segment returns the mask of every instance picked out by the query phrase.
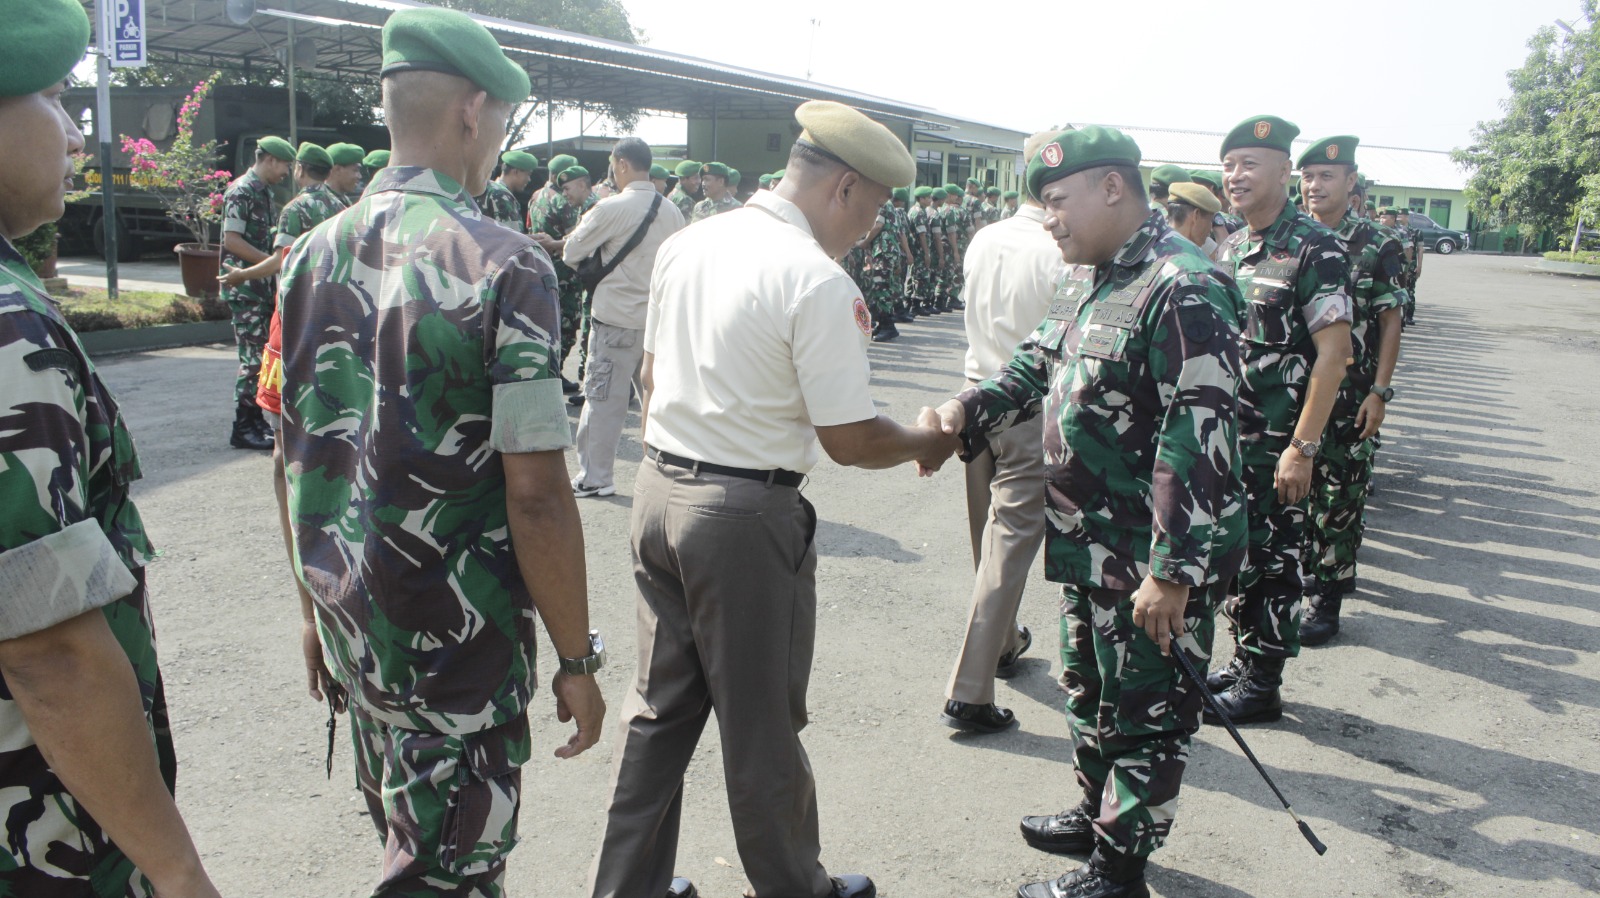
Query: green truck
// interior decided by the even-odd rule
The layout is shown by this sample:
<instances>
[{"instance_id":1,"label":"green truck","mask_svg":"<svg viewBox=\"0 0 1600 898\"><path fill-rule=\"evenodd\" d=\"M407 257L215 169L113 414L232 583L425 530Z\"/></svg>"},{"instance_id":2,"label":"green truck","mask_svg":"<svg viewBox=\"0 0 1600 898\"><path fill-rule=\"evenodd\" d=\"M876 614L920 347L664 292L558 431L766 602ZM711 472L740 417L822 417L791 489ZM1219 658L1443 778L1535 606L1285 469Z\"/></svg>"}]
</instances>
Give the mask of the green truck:
<instances>
[{"instance_id":1,"label":"green truck","mask_svg":"<svg viewBox=\"0 0 1600 898\"><path fill-rule=\"evenodd\" d=\"M112 140L118 261L135 261L147 250L166 247L192 238L169 218L157 197L129 185L130 159L121 149L122 136L149 139L164 150L176 134L178 111L192 87L115 87L111 88ZM256 139L269 134L288 137L289 117L286 89L269 87L218 85L203 105L195 124L195 142L219 141L218 167L237 175L252 164ZM91 247L103 257L105 253L97 113L96 91L92 88L74 88L62 93L62 104L83 130L91 163L80 186L93 192L85 198L69 203L60 225L62 249ZM297 94L298 139L325 144L344 140L370 149L389 147L388 130L381 126L357 126L334 129L317 126L315 102L305 93ZM278 189L280 202L287 202L295 188L288 178Z\"/></svg>"}]
</instances>

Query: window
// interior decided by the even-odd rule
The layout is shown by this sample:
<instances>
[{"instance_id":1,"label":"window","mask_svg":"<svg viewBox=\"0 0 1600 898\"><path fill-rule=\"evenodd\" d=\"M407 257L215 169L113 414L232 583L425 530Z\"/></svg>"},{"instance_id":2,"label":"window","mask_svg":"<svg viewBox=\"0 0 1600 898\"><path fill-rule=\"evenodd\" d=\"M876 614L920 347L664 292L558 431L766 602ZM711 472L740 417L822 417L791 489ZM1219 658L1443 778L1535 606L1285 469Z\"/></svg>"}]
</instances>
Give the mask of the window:
<instances>
[{"instance_id":1,"label":"window","mask_svg":"<svg viewBox=\"0 0 1600 898\"><path fill-rule=\"evenodd\" d=\"M943 153L925 150L918 150L917 155L917 184L934 186L943 184Z\"/></svg>"},{"instance_id":2,"label":"window","mask_svg":"<svg viewBox=\"0 0 1600 898\"><path fill-rule=\"evenodd\" d=\"M973 157L969 155L951 154L949 158L949 164L947 174L948 182L964 187L966 178L972 176L973 166Z\"/></svg>"},{"instance_id":3,"label":"window","mask_svg":"<svg viewBox=\"0 0 1600 898\"><path fill-rule=\"evenodd\" d=\"M1407 207L1414 212L1426 212L1426 200L1418 198L1412 198L1408 200Z\"/></svg>"},{"instance_id":4,"label":"window","mask_svg":"<svg viewBox=\"0 0 1600 898\"><path fill-rule=\"evenodd\" d=\"M1381 208L1386 208L1394 206L1394 197L1391 195L1385 195L1377 197L1377 205Z\"/></svg>"}]
</instances>

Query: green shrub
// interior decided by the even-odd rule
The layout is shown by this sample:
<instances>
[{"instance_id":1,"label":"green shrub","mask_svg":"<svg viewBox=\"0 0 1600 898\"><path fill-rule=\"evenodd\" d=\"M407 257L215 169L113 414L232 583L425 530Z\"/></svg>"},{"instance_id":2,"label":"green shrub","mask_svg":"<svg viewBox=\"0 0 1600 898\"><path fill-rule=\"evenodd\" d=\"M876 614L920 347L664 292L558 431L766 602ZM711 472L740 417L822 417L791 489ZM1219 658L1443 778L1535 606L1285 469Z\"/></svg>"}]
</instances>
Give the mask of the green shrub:
<instances>
[{"instance_id":1,"label":"green shrub","mask_svg":"<svg viewBox=\"0 0 1600 898\"><path fill-rule=\"evenodd\" d=\"M1600 252L1586 251L1576 253L1559 251L1543 253L1544 258L1549 261L1595 265L1600 265Z\"/></svg>"},{"instance_id":2,"label":"green shrub","mask_svg":"<svg viewBox=\"0 0 1600 898\"><path fill-rule=\"evenodd\" d=\"M56 223L50 222L14 242L15 247L30 267L37 273L45 261L55 254L56 241L58 232Z\"/></svg>"}]
</instances>

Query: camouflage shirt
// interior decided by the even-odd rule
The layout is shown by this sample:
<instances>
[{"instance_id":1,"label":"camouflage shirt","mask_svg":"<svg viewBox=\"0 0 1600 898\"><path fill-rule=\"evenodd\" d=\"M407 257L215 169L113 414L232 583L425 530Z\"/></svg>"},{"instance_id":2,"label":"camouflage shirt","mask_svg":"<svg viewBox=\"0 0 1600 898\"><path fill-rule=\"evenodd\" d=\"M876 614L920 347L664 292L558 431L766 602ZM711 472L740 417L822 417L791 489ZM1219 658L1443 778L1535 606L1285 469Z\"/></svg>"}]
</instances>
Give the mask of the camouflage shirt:
<instances>
[{"instance_id":1,"label":"camouflage shirt","mask_svg":"<svg viewBox=\"0 0 1600 898\"><path fill-rule=\"evenodd\" d=\"M505 226L524 233L527 226L525 214L520 203L511 189L497 180L490 180L480 205L484 214Z\"/></svg>"},{"instance_id":2,"label":"camouflage shirt","mask_svg":"<svg viewBox=\"0 0 1600 898\"><path fill-rule=\"evenodd\" d=\"M582 214L589 205L587 199L584 208L575 207L560 192L555 192L550 198L543 198L536 208L530 208L527 234L542 233L555 240L563 240L576 230ZM576 272L561 259L557 258L552 261L560 283L565 289L579 289L579 283L576 278Z\"/></svg>"},{"instance_id":3,"label":"camouflage shirt","mask_svg":"<svg viewBox=\"0 0 1600 898\"><path fill-rule=\"evenodd\" d=\"M903 213L889 202L880 210L879 219L882 223L882 227L870 250L874 257L898 257L901 253L900 236L904 233Z\"/></svg>"},{"instance_id":4,"label":"camouflage shirt","mask_svg":"<svg viewBox=\"0 0 1600 898\"><path fill-rule=\"evenodd\" d=\"M668 196L669 201L673 202L678 207L686 222L691 220L697 201L693 195L686 192L679 186L675 186Z\"/></svg>"},{"instance_id":5,"label":"camouflage shirt","mask_svg":"<svg viewBox=\"0 0 1600 898\"><path fill-rule=\"evenodd\" d=\"M730 192L720 201L715 201L709 198L703 199L693 207L693 213L690 220L691 224L741 207L742 203Z\"/></svg>"},{"instance_id":6,"label":"camouflage shirt","mask_svg":"<svg viewBox=\"0 0 1600 898\"><path fill-rule=\"evenodd\" d=\"M1379 317L1383 311L1402 308L1408 293L1402 285L1404 262L1403 249L1398 239L1380 225L1348 214L1334 232L1346 243L1351 261L1352 298L1352 364L1347 370L1341 396L1342 402L1359 404L1374 384L1378 367Z\"/></svg>"},{"instance_id":7,"label":"camouflage shirt","mask_svg":"<svg viewBox=\"0 0 1600 898\"><path fill-rule=\"evenodd\" d=\"M914 258L923 263L930 263L938 258L938 240L942 239L942 232L938 227L932 209L915 203L907 212L908 238ZM928 250L925 257L923 247L924 239Z\"/></svg>"},{"instance_id":8,"label":"camouflage shirt","mask_svg":"<svg viewBox=\"0 0 1600 898\"><path fill-rule=\"evenodd\" d=\"M286 205L280 214L274 244L275 250L291 246L296 239L348 207L349 203L343 196L330 189L323 183L314 183L304 190Z\"/></svg>"},{"instance_id":9,"label":"camouflage shirt","mask_svg":"<svg viewBox=\"0 0 1600 898\"><path fill-rule=\"evenodd\" d=\"M169 790L175 770L150 613L144 590L135 574L155 557L129 488L141 476L137 454L118 407L77 338L17 251L0 237L0 510L0 592L6 607L0 618L0 640L39 632L98 608L130 662ZM149 884L65 789L39 751L7 684L0 676L0 809L6 820L6 839L0 846L0 895L66 894L113 898L150 895Z\"/></svg>"},{"instance_id":10,"label":"camouflage shirt","mask_svg":"<svg viewBox=\"0 0 1600 898\"><path fill-rule=\"evenodd\" d=\"M276 215L271 187L251 169L230 183L224 194L223 207L223 233L240 233L247 244L265 253L271 251L274 245L273 231ZM274 295L275 277L243 282L239 287L223 287L223 299L235 298L270 303ZM221 263L240 268L248 267L254 263L235 256L223 249Z\"/></svg>"},{"instance_id":11,"label":"camouflage shirt","mask_svg":"<svg viewBox=\"0 0 1600 898\"><path fill-rule=\"evenodd\" d=\"M286 260L281 294L283 445L297 569L314 598L328 667L368 713L395 727L445 733L472 733L513 719L527 706L534 681L534 610L510 541L501 454L560 450L572 441L554 358L559 344L556 279L549 258L531 239L484 217L458 184L429 168L390 166L377 175L365 199L297 243Z\"/></svg>"},{"instance_id":12,"label":"camouflage shirt","mask_svg":"<svg viewBox=\"0 0 1600 898\"><path fill-rule=\"evenodd\" d=\"M1136 589L1147 574L1190 587L1225 581L1238 573L1247 539L1246 506L1237 436L1237 392L1240 384L1239 311L1242 304L1235 283L1154 213L1106 265L1077 268L1062 284L1042 325L1018 347L1013 360L995 376L958 396L966 414L964 461L983 451L989 436L1043 412L1047 526L1046 577L1054 582L1127 591Z\"/></svg>"},{"instance_id":13,"label":"camouflage shirt","mask_svg":"<svg viewBox=\"0 0 1600 898\"><path fill-rule=\"evenodd\" d=\"M1267 440L1269 448L1287 446L1297 422L1316 352L1311 336L1329 325L1351 321L1351 267L1346 247L1336 235L1286 202L1278 218L1261 233L1247 227L1234 233L1222 245L1217 265L1234 276L1245 299L1246 314L1241 338L1245 375L1241 393L1241 441Z\"/></svg>"}]
</instances>

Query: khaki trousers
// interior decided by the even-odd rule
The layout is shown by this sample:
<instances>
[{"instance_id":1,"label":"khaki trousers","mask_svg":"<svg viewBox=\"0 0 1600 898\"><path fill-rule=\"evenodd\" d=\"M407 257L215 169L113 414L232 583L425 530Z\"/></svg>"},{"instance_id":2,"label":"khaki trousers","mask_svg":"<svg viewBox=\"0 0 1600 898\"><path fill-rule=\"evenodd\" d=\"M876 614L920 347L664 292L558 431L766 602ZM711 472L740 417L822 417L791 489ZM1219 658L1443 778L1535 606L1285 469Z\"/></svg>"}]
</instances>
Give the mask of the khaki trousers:
<instances>
[{"instance_id":1,"label":"khaki trousers","mask_svg":"<svg viewBox=\"0 0 1600 898\"><path fill-rule=\"evenodd\" d=\"M736 844L747 877L757 898L821 898L832 888L821 863L816 796L812 769L798 735L807 722L806 698L815 638L815 513L796 489L720 475L700 474L646 459L640 467L633 498L632 541L638 597L638 660L635 687L624 699L617 736L613 785L601 846L591 872L592 898L659 898L667 892L675 863L685 774L709 714L715 709Z\"/></svg>"},{"instance_id":2,"label":"khaki trousers","mask_svg":"<svg viewBox=\"0 0 1600 898\"><path fill-rule=\"evenodd\" d=\"M582 389L586 400L580 415L575 436L577 472L574 482L593 487L613 486L615 458L629 410L631 384L639 378L644 351L643 330L612 326L596 319L592 322Z\"/></svg>"},{"instance_id":3,"label":"khaki trousers","mask_svg":"<svg viewBox=\"0 0 1600 898\"><path fill-rule=\"evenodd\" d=\"M966 466L967 507L976 574L967 631L946 691L948 699L977 705L994 702L994 675L999 658L1019 645L1016 618L1027 581L1045 534L1042 420L1036 417L991 438L989 448Z\"/></svg>"}]
</instances>

